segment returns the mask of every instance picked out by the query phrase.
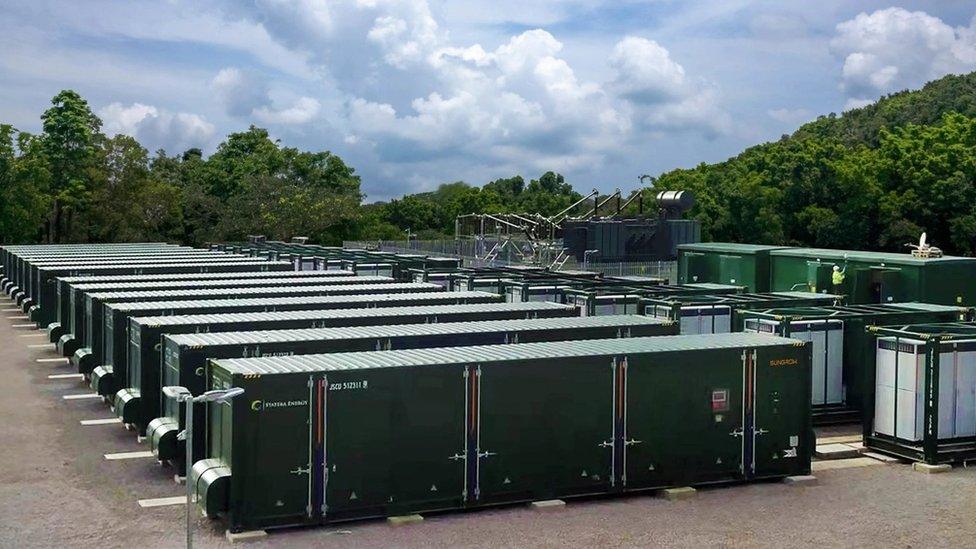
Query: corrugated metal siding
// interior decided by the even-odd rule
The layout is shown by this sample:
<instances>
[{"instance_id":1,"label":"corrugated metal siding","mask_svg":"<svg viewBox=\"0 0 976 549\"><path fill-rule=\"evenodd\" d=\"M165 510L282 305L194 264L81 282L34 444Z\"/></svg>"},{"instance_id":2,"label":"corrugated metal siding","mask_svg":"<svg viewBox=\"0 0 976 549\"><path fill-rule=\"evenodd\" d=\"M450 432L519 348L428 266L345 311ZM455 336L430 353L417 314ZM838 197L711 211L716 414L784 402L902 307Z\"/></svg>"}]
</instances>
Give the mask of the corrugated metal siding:
<instances>
[{"instance_id":1,"label":"corrugated metal siding","mask_svg":"<svg viewBox=\"0 0 976 549\"><path fill-rule=\"evenodd\" d=\"M116 303L106 305L113 309L123 311L132 311L187 308L209 306L264 306L340 302L345 303L360 302L366 304L379 301L407 301L412 299L441 300L448 302L461 298L498 298L497 294L474 291L465 292L437 292L386 294L360 294L332 296L281 297L242 299L199 300Z\"/></svg>"},{"instance_id":2,"label":"corrugated metal siding","mask_svg":"<svg viewBox=\"0 0 976 549\"><path fill-rule=\"evenodd\" d=\"M273 374L389 367L400 367L443 364L483 364L491 362L595 356L618 356L632 354L738 348L772 347L797 344L796 340L763 334L734 333L724 334L649 337L560 342L527 343L516 345L500 345L363 352L242 359L225 359L213 361L212 364L233 374Z\"/></svg>"},{"instance_id":3,"label":"corrugated metal siding","mask_svg":"<svg viewBox=\"0 0 976 549\"><path fill-rule=\"evenodd\" d=\"M551 319L479 321L381 326L283 330L267 330L243 332L228 332L174 335L169 337L179 344L189 346L199 345L264 343L274 341L336 340L464 333L497 332L510 332L532 330L558 330L591 327L622 327L656 325L669 325L674 323L644 316L632 315L607 315L602 316L555 318Z\"/></svg>"},{"instance_id":4,"label":"corrugated metal siding","mask_svg":"<svg viewBox=\"0 0 976 549\"><path fill-rule=\"evenodd\" d=\"M551 309L571 309L575 307L551 302L519 302L515 303L500 303L424 306L420 309L416 306L360 309L342 309L268 312L208 314L138 317L133 320L146 325L170 325L203 324L215 322L253 322L282 319L294 319L317 318L325 316L332 318L371 316L387 316L392 317L410 314L427 314L431 315L467 312L489 312L501 310L515 310L527 313ZM456 295L462 292L450 292L450 295Z\"/></svg>"},{"instance_id":5,"label":"corrugated metal siding","mask_svg":"<svg viewBox=\"0 0 976 549\"><path fill-rule=\"evenodd\" d=\"M54 270L77 269L83 269L87 271L94 271L116 269L120 267L131 268L154 267L183 267L187 266L202 267L231 264L235 265L260 266L272 265L287 266L292 264L288 262L270 261L263 260L247 261L236 261L216 260L209 262L192 262L188 261L168 263L130 263L110 265L86 265L44 266L38 267L38 271Z\"/></svg>"},{"instance_id":6,"label":"corrugated metal siding","mask_svg":"<svg viewBox=\"0 0 976 549\"><path fill-rule=\"evenodd\" d=\"M287 285L295 282L296 278L291 276L282 278L268 278L238 277L213 280L195 280L189 277L183 280L173 281L160 281L152 280L137 282L125 282L85 284L79 284L74 286L77 290L90 292L107 293L103 290L109 290L114 293L137 291L151 286L155 290L143 290L164 292L169 288L179 289L191 282L197 289L204 290L208 287L220 288L225 287L229 284L239 284L243 287L276 284ZM323 274L315 277L301 277L307 280L337 281L336 284L349 284L348 280L355 279L358 285L386 283L395 280L391 277L379 276L337 276ZM269 271L268 273L277 274L282 273L277 271ZM330 271L314 271L320 273L327 273ZM311 271L294 271L298 272L313 272Z\"/></svg>"},{"instance_id":7,"label":"corrugated metal siding","mask_svg":"<svg viewBox=\"0 0 976 549\"><path fill-rule=\"evenodd\" d=\"M252 287L242 288L236 293L240 295L260 295L272 289L276 292L283 293L306 293L312 291L320 291L324 293L339 293L353 291L364 294L374 291L378 293L389 292L390 290L429 289L437 291L443 288L438 285L429 283L388 283L386 284L346 284L294 287L274 287L270 288ZM97 299L118 299L148 297L205 297L209 295L225 295L229 288L216 289L178 290L89 293ZM377 277L381 279L386 279L386 277Z\"/></svg>"},{"instance_id":8,"label":"corrugated metal siding","mask_svg":"<svg viewBox=\"0 0 976 549\"><path fill-rule=\"evenodd\" d=\"M157 280L162 281L225 279L230 278L256 278L273 276L277 277L300 278L314 276L323 276L352 277L357 275L351 271L332 270L328 271L271 271L200 273L169 273L90 276L59 277L59 281L71 284L95 284L106 281L106 276L111 280L116 282Z\"/></svg>"},{"instance_id":9,"label":"corrugated metal siding","mask_svg":"<svg viewBox=\"0 0 976 549\"><path fill-rule=\"evenodd\" d=\"M787 248L770 252L771 256L798 257L811 259L822 258L822 259L860 261L895 264L909 264L918 265L951 262L976 262L976 259L956 256L945 256L940 258L922 259L914 257L909 253L876 252L810 248Z\"/></svg>"}]
</instances>

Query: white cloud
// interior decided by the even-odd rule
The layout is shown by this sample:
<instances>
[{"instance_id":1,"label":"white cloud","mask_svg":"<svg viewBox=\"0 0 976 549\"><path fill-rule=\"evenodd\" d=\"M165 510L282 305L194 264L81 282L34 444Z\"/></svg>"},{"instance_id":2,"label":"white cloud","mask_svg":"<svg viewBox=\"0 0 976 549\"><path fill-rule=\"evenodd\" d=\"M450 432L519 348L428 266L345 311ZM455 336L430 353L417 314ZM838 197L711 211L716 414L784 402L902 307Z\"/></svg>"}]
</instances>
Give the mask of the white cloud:
<instances>
[{"instance_id":1,"label":"white cloud","mask_svg":"<svg viewBox=\"0 0 976 549\"><path fill-rule=\"evenodd\" d=\"M173 113L158 109L154 106L137 103L127 106L117 102L104 107L97 112L104 124L103 129L107 135L126 134L137 138L144 146L152 151L158 148L168 148L171 153L180 152L192 147L204 148L211 144L215 134L215 127L201 116L193 113Z\"/></svg>"},{"instance_id":2,"label":"white cloud","mask_svg":"<svg viewBox=\"0 0 976 549\"><path fill-rule=\"evenodd\" d=\"M893 7L868 14L862 13L837 25L836 34L830 45L834 54L844 59L841 84L842 89L849 97L848 107L861 105L882 94L918 86L925 82L948 74L967 72L976 68L976 19L967 27L954 28L938 18L921 11L911 12L901 8Z\"/></svg>"},{"instance_id":3,"label":"white cloud","mask_svg":"<svg viewBox=\"0 0 976 549\"><path fill-rule=\"evenodd\" d=\"M300 97L292 106L277 110L267 106L262 107L255 109L253 113L256 119L267 124L283 124L298 125L307 123L315 118L319 113L321 105L316 99L309 97Z\"/></svg>"},{"instance_id":4,"label":"white cloud","mask_svg":"<svg viewBox=\"0 0 976 549\"><path fill-rule=\"evenodd\" d=\"M218 97L223 103L229 115L237 117L248 117L257 109L267 106L269 90L267 82L252 71L245 71L235 67L228 67L219 71L212 81L211 85Z\"/></svg>"},{"instance_id":5,"label":"white cloud","mask_svg":"<svg viewBox=\"0 0 976 549\"><path fill-rule=\"evenodd\" d=\"M795 125L809 121L813 118L814 114L807 109L803 108L792 109L782 108L777 109L772 109L767 111L768 116L778 121L788 125Z\"/></svg>"},{"instance_id":6,"label":"white cloud","mask_svg":"<svg viewBox=\"0 0 976 549\"><path fill-rule=\"evenodd\" d=\"M639 37L629 36L617 43L609 60L610 65L616 72L616 77L613 83L619 93L637 103L651 104L665 102L685 94L686 81L685 69L671 59L669 51L654 41Z\"/></svg>"}]
</instances>

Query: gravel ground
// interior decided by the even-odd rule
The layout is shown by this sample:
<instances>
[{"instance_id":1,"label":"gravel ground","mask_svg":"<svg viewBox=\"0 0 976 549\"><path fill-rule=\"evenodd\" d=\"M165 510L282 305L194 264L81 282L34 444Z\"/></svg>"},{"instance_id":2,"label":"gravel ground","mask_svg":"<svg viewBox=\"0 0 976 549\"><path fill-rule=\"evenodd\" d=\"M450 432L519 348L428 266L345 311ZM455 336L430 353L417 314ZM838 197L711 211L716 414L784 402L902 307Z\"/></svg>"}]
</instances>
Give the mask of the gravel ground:
<instances>
[{"instance_id":1,"label":"gravel ground","mask_svg":"<svg viewBox=\"0 0 976 549\"><path fill-rule=\"evenodd\" d=\"M694 499L672 502L646 495L573 501L559 510L535 511L523 506L428 516L423 523L394 527L378 520L331 527L277 531L247 547L484 547L791 546L829 546L972 547L976 534L976 471L960 468L939 476L914 473L907 464L879 464L819 471L817 487L798 487L772 483L701 490ZM8 318L20 313L0 312L0 374L4 391L0 409L0 547L182 547L182 505L144 509L137 505L139 499L182 495L182 487L172 482L173 471L149 458L109 462L102 457L104 453L147 450L119 425L81 426L78 420L112 417L106 405L96 400L63 400L65 394L89 392L77 379L48 379L49 374L71 373L66 365L36 361L55 356L52 348L27 348L46 341L39 331L11 327L26 320ZM196 526L198 547L227 547L220 524L201 518ZM852 431L833 427L823 433L832 436ZM0 309L13 308L5 298L0 300Z\"/></svg>"}]
</instances>

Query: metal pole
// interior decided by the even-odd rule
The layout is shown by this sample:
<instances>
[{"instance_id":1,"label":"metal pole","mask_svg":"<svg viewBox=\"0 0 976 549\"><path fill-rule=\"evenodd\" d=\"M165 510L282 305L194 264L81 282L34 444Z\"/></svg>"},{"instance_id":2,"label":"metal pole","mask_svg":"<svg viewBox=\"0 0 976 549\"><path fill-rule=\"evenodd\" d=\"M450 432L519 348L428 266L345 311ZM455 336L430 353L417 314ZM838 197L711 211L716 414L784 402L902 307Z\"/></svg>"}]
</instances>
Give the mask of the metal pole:
<instances>
[{"instance_id":1,"label":"metal pole","mask_svg":"<svg viewBox=\"0 0 976 549\"><path fill-rule=\"evenodd\" d=\"M193 410L194 404L192 396L187 395L186 402L185 444L186 454L185 458L186 512L186 549L192 549L192 497L193 493L191 479L192 460L193 452L192 446L193 420Z\"/></svg>"}]
</instances>

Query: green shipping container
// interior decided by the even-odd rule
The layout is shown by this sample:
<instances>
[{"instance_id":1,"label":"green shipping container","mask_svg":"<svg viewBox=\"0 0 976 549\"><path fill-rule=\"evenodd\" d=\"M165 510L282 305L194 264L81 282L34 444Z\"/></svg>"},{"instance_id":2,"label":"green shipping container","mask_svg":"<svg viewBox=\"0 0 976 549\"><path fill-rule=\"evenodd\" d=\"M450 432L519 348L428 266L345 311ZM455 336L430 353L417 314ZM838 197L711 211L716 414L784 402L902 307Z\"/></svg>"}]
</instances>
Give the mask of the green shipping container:
<instances>
[{"instance_id":1,"label":"green shipping container","mask_svg":"<svg viewBox=\"0 0 976 549\"><path fill-rule=\"evenodd\" d=\"M81 373L91 373L96 366L123 356L126 350L128 318L135 316L159 316L245 312L260 312L362 308L367 307L391 307L477 303L497 303L501 296L479 292L452 292L435 291L420 293L378 294L299 297L266 297L247 299L219 299L211 300L104 304L104 309L102 326L98 339L90 339L93 347L79 349L71 358L72 365ZM112 353L107 360L108 350ZM88 336L93 336L90 330Z\"/></svg>"},{"instance_id":2,"label":"green shipping container","mask_svg":"<svg viewBox=\"0 0 976 549\"><path fill-rule=\"evenodd\" d=\"M143 275L121 275L62 277L57 280L57 302L58 306L57 321L48 326L49 341L56 344L63 335L73 334L74 319L71 315L72 299L81 299L83 293L73 294L73 287L83 285L92 288L96 285L101 285L100 291L109 291L116 287L110 284L126 285L136 283L156 282L168 284L181 284L191 281L202 281L206 280L219 281L231 279L250 280L277 278L302 279L312 277L355 277L354 273L346 271L275 271L269 272L255 271L253 272L180 273L147 274ZM84 311L83 303L79 303L77 311ZM73 350L63 356L70 356ZM81 336L78 341L84 341Z\"/></svg>"},{"instance_id":3,"label":"green shipping container","mask_svg":"<svg viewBox=\"0 0 976 549\"><path fill-rule=\"evenodd\" d=\"M506 503L770 478L809 473L813 441L809 410L809 344L772 336L739 333L701 336L675 336L222 360L209 361L208 389L243 388L245 393L226 405L210 405L207 418L207 459L195 462L189 479L198 503L210 516L225 515L231 531L475 507Z\"/></svg>"},{"instance_id":4,"label":"green shipping container","mask_svg":"<svg viewBox=\"0 0 976 549\"><path fill-rule=\"evenodd\" d=\"M742 330L742 323L738 313L743 310L765 309L782 307L839 305L843 303L843 296L805 292L778 292L774 293L754 293L719 295L678 295L656 298L652 297L641 300L642 314L658 318L669 319L680 323L680 334L685 335L738 332Z\"/></svg>"},{"instance_id":5,"label":"green shipping container","mask_svg":"<svg viewBox=\"0 0 976 549\"><path fill-rule=\"evenodd\" d=\"M167 273L217 272L284 271L291 270L291 265L283 262L274 262L259 260L209 259L200 261L158 262L148 262L87 266L61 266L40 268L38 274L40 290L38 294L38 312L33 320L43 329L56 320L56 279L61 277L87 275L118 274Z\"/></svg>"},{"instance_id":6,"label":"green shipping container","mask_svg":"<svg viewBox=\"0 0 976 549\"><path fill-rule=\"evenodd\" d=\"M49 274L53 269L73 267L82 268L87 266L122 265L145 263L197 263L218 261L225 262L254 262L253 258L196 250L174 252L154 252L150 253L76 258L65 258L61 257L39 260L31 260L25 264L24 275L25 292L17 300L18 305L32 317L43 307L49 307L49 302L44 300L52 295L56 283L52 277L42 279L42 273Z\"/></svg>"},{"instance_id":7,"label":"green shipping container","mask_svg":"<svg viewBox=\"0 0 976 549\"><path fill-rule=\"evenodd\" d=\"M892 253L799 248L778 250L770 252L770 270L772 291L800 288L844 294L849 304L878 303L919 302L969 306L976 305L976 287L971 283L976 277L976 258L950 257L923 259L914 257L909 253ZM836 290L832 283L832 272L835 265L844 271L844 281Z\"/></svg>"},{"instance_id":8,"label":"green shipping container","mask_svg":"<svg viewBox=\"0 0 976 549\"><path fill-rule=\"evenodd\" d=\"M91 348L91 340L97 340L102 316L102 305L106 303L169 301L180 299L203 299L242 298L260 296L339 295L353 293L367 293L384 284L384 294L405 291L403 286L385 286L394 281L388 277L337 277L325 275L320 277L237 279L194 281L179 281L174 289L159 288L155 282L131 283L137 285L126 287L118 284L112 291L100 291L85 285L73 286L69 292L70 333L59 340L57 347L63 356L70 356L83 344ZM431 287L417 291L437 291ZM94 327L91 339L86 333ZM334 287L334 291L325 291ZM298 273L294 271L283 274Z\"/></svg>"},{"instance_id":9,"label":"green shipping container","mask_svg":"<svg viewBox=\"0 0 976 549\"><path fill-rule=\"evenodd\" d=\"M709 282L744 286L748 292L760 293L772 290L792 290L796 288L770 287L770 253L785 247L764 245L711 242L709 243L694 243L678 245L678 283L683 284L694 282Z\"/></svg>"},{"instance_id":10,"label":"green shipping container","mask_svg":"<svg viewBox=\"0 0 976 549\"><path fill-rule=\"evenodd\" d=\"M884 327L869 327L869 333L875 343L876 355L871 370L873 405L866 408L864 422L864 441L868 448L903 458L930 464L963 463L976 459L976 323L961 323L914 324Z\"/></svg>"},{"instance_id":11,"label":"green shipping container","mask_svg":"<svg viewBox=\"0 0 976 549\"><path fill-rule=\"evenodd\" d=\"M163 354L165 358L162 386L185 386L196 395L206 390L205 366L208 359L315 354L345 352L511 344L547 341L567 341L665 335L676 335L675 323L639 316L616 316L484 321L361 327L342 327L299 330L280 330L178 335L168 335L163 338ZM176 433L184 428L181 407L173 399L164 399L160 418L153 421L147 435L158 458L173 460L177 470L185 470L182 456L186 453L176 442ZM157 397L152 403L143 397L143 403L159 405L160 393L159 367L157 359L156 371L148 374L143 367L141 387L132 387L128 391L144 395L153 390ZM200 441L204 440L205 422L199 421L194 435ZM124 423L138 423L124 411L120 415ZM205 457L204 446L200 444L194 462ZM129 334L137 330L134 318ZM116 412L121 412L117 403Z\"/></svg>"},{"instance_id":12,"label":"green shipping container","mask_svg":"<svg viewBox=\"0 0 976 549\"><path fill-rule=\"evenodd\" d=\"M868 325L881 325L950 321L964 319L970 315L970 309L949 306L914 303L881 305L857 305L833 307L797 307L772 309L761 311L739 311L746 332L769 333L811 342L813 350L811 403L815 423L833 423L857 421L865 409L871 405L872 367L874 360L874 340L865 330Z\"/></svg>"}]
</instances>

